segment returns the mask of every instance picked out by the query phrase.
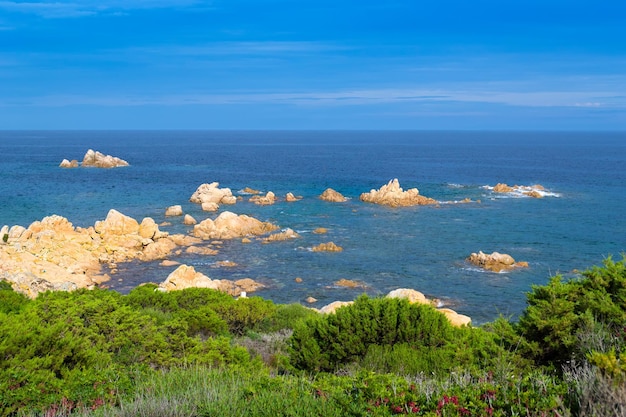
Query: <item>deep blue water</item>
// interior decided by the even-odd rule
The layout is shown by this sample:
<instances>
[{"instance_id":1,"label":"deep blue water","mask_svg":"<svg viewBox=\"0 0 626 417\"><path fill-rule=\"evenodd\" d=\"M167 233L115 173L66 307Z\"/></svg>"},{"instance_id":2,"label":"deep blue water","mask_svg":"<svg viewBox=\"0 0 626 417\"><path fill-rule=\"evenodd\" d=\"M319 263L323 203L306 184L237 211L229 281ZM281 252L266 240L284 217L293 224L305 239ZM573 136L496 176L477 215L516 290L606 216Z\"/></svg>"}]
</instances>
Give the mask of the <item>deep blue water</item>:
<instances>
[{"instance_id":1,"label":"deep blue water","mask_svg":"<svg viewBox=\"0 0 626 417\"><path fill-rule=\"evenodd\" d=\"M147 215L162 223L166 206L177 204L199 221L211 215L187 200L201 183L217 181L236 192L247 186L283 197L288 192L305 197L299 202L260 207L245 201L221 209L253 216L301 232L302 239L272 244L225 242L219 256L184 256L175 260L191 265L212 278L238 279L248 276L269 286L256 294L280 302L301 302L310 295L318 299L317 308L332 301L354 299L364 290L333 288L333 281L344 278L365 282L370 295L383 294L400 287L417 289L481 323L500 315L517 315L525 306L525 294L533 284L545 284L551 275L573 276L572 271L600 264L609 255L619 260L626 248L626 133L458 132L289 132L131 131L7 132L0 132L0 223L27 225L52 213L66 217L76 226L88 226L104 218L111 207L140 220ZM421 194L443 201L479 198L480 204L458 204L394 209L359 202L359 195L384 184L396 177L404 189L417 187ZM109 286L124 293L142 281L162 282L173 269L153 263L121 265ZM481 272L463 262L465 257L480 250L486 252L499 251L530 263L530 268L503 274ZM57 168L63 158L81 160L88 148L129 160L130 167L110 170ZM540 199L505 197L482 187L500 182L523 185L540 184L560 196ZM316 198L329 186L352 199L344 204L325 203ZM331 240L345 249L336 254L310 252L307 248ZM189 231L181 219L168 218L174 225L161 229L176 233ZM235 269L210 268L215 262L228 259L239 264ZM316 227L327 227L327 235L312 234ZM293 282L299 276L304 283Z\"/></svg>"}]
</instances>

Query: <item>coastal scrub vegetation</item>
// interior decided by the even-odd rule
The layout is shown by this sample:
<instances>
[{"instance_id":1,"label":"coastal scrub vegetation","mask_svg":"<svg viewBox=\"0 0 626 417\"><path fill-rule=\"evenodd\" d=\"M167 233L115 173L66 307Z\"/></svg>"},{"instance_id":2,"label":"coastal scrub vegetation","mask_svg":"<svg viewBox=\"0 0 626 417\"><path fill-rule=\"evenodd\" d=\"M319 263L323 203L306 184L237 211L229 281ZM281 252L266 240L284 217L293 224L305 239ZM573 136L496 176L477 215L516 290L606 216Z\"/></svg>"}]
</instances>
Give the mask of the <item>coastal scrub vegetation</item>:
<instances>
[{"instance_id":1,"label":"coastal scrub vegetation","mask_svg":"<svg viewBox=\"0 0 626 417\"><path fill-rule=\"evenodd\" d=\"M535 285L527 295L528 306L516 321L502 317L479 327L453 327L440 312L428 305L411 304L401 299L359 297L354 303L326 316L298 304L281 305L256 297L238 299L210 289L189 289L165 293L150 284L135 288L126 295L102 289L44 293L32 300L13 291L9 285L0 281L0 416L290 416L387 416L399 414L430 416L626 416L626 256L620 262L609 258L568 281L557 275L545 285Z\"/></svg>"}]
</instances>

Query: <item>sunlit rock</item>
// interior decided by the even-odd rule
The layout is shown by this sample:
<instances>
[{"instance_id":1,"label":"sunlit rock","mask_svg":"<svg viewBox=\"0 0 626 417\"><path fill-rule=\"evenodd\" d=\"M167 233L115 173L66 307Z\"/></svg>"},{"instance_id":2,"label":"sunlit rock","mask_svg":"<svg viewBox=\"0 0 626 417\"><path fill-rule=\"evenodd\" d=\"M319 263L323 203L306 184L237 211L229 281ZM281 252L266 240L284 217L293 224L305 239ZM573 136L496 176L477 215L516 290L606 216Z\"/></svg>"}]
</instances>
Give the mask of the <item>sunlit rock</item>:
<instances>
[{"instance_id":1,"label":"sunlit rock","mask_svg":"<svg viewBox=\"0 0 626 417\"><path fill-rule=\"evenodd\" d=\"M360 199L361 201L393 207L400 207L420 205L438 204L436 200L420 195L417 188L413 188L405 191L401 188L398 179L394 179L377 190L372 190L368 193L361 194Z\"/></svg>"}]
</instances>

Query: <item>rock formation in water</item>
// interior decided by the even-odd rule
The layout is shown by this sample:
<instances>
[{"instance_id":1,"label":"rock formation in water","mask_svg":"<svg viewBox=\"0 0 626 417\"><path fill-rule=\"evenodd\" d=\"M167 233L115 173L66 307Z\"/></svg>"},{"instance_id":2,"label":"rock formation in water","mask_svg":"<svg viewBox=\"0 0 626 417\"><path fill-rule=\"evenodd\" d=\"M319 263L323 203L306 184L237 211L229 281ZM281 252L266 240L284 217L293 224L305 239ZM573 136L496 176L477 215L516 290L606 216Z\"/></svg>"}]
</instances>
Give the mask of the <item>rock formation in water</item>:
<instances>
[{"instance_id":1,"label":"rock formation in water","mask_svg":"<svg viewBox=\"0 0 626 417\"><path fill-rule=\"evenodd\" d=\"M320 196L319 198L322 200L330 202L347 202L345 201L349 200L340 193L331 188L327 188Z\"/></svg>"},{"instance_id":2,"label":"rock formation in water","mask_svg":"<svg viewBox=\"0 0 626 417\"><path fill-rule=\"evenodd\" d=\"M182 216L183 214L183 210L181 205L175 205L173 206L167 207L165 211L165 216Z\"/></svg>"},{"instance_id":3,"label":"rock formation in water","mask_svg":"<svg viewBox=\"0 0 626 417\"><path fill-rule=\"evenodd\" d=\"M522 186L518 185L510 186L504 183L497 183L492 189L492 191L498 193L502 193L524 195L535 198L543 198L545 194L545 189L542 185L538 184L533 185L529 186Z\"/></svg>"},{"instance_id":4,"label":"rock formation in water","mask_svg":"<svg viewBox=\"0 0 626 417\"><path fill-rule=\"evenodd\" d=\"M358 281L343 278L336 281L332 284L337 287L352 288L366 288L368 287L365 283Z\"/></svg>"},{"instance_id":5,"label":"rock formation in water","mask_svg":"<svg viewBox=\"0 0 626 417\"><path fill-rule=\"evenodd\" d=\"M255 203L253 204L262 205L272 205L276 202L276 198L275 194L271 191L268 191L265 196L261 195L255 195L249 199L249 201Z\"/></svg>"},{"instance_id":6,"label":"rock formation in water","mask_svg":"<svg viewBox=\"0 0 626 417\"><path fill-rule=\"evenodd\" d=\"M200 204L202 204L204 209L204 204L211 203L219 205L222 204L230 205L235 204L237 200L235 196L234 197L230 188L219 188L219 182L214 182L209 184L207 183L200 185L190 198L190 202Z\"/></svg>"},{"instance_id":7,"label":"rock formation in water","mask_svg":"<svg viewBox=\"0 0 626 417\"><path fill-rule=\"evenodd\" d=\"M248 292L253 292L263 287L263 284L256 282L251 279L247 278L235 281L225 280L214 280L203 274L195 270L193 266L181 265L169 275L166 280L159 284L159 288L164 291L169 291L180 290L188 288L207 288L225 292L234 296L239 296Z\"/></svg>"},{"instance_id":8,"label":"rock formation in water","mask_svg":"<svg viewBox=\"0 0 626 417\"><path fill-rule=\"evenodd\" d=\"M84 156L80 166L85 167L106 168L112 168L129 166L128 162L120 158L109 155L105 155L100 152L89 149ZM75 168L79 167L79 164L77 160L73 160L63 159L59 166L63 168Z\"/></svg>"},{"instance_id":9,"label":"rock formation in water","mask_svg":"<svg viewBox=\"0 0 626 417\"><path fill-rule=\"evenodd\" d=\"M289 192L288 192L285 197L285 201L288 202L295 202L300 200L303 198L300 196L295 196L293 193Z\"/></svg>"},{"instance_id":10,"label":"rock formation in water","mask_svg":"<svg viewBox=\"0 0 626 417\"><path fill-rule=\"evenodd\" d=\"M178 246L177 241L183 243L186 238L160 231L153 219L145 218L140 224L134 219L114 210L110 210L105 220L96 222L93 227L85 228L75 227L64 217L53 215L32 223L28 228L14 226L8 229L6 243L0 246L0 279L10 282L15 290L34 298L39 292L49 290L72 290L78 288L87 288L103 283L110 278L102 273L103 263L113 267L116 263L134 260L148 261L167 258Z\"/></svg>"},{"instance_id":11,"label":"rock formation in water","mask_svg":"<svg viewBox=\"0 0 626 417\"><path fill-rule=\"evenodd\" d=\"M204 240L217 239L230 239L251 236L259 236L278 229L278 227L268 222L262 222L252 217L245 215L238 215L228 211L224 211L215 220L207 219L194 226L193 235Z\"/></svg>"},{"instance_id":12,"label":"rock formation in water","mask_svg":"<svg viewBox=\"0 0 626 417\"><path fill-rule=\"evenodd\" d=\"M83 167L110 168L129 166L128 162L117 157L109 155L105 155L97 151L90 149L86 152L81 165Z\"/></svg>"},{"instance_id":13,"label":"rock formation in water","mask_svg":"<svg viewBox=\"0 0 626 417\"><path fill-rule=\"evenodd\" d=\"M77 160L72 160L70 161L66 159L63 159L59 166L59 167L64 168L75 168L79 167L79 164Z\"/></svg>"},{"instance_id":14,"label":"rock formation in water","mask_svg":"<svg viewBox=\"0 0 626 417\"><path fill-rule=\"evenodd\" d=\"M183 224L188 225L193 225L197 224L197 220L192 216L188 214L185 214L183 221Z\"/></svg>"},{"instance_id":15,"label":"rock formation in water","mask_svg":"<svg viewBox=\"0 0 626 417\"><path fill-rule=\"evenodd\" d=\"M486 254L481 251L477 253L472 253L466 260L472 264L481 268L494 272L499 272L508 271L517 268L524 267L528 267L528 262L516 262L513 257L507 254L501 254L497 252L493 252L492 254Z\"/></svg>"},{"instance_id":16,"label":"rock formation in water","mask_svg":"<svg viewBox=\"0 0 626 417\"><path fill-rule=\"evenodd\" d=\"M372 189L369 193L365 193L361 194L360 199L361 201L394 207L400 207L420 205L438 204L436 200L420 195L417 188L413 188L405 191L401 188L398 179L394 179L377 190Z\"/></svg>"},{"instance_id":17,"label":"rock formation in water","mask_svg":"<svg viewBox=\"0 0 626 417\"><path fill-rule=\"evenodd\" d=\"M278 241L283 241L300 238L299 234L293 230L289 228L288 228L280 232L271 234L267 238L263 239L263 242L266 243Z\"/></svg>"},{"instance_id":18,"label":"rock formation in water","mask_svg":"<svg viewBox=\"0 0 626 417\"><path fill-rule=\"evenodd\" d=\"M329 242L325 243L322 243L318 245L311 248L312 252L340 252L344 249L342 247L338 246L333 242Z\"/></svg>"}]
</instances>

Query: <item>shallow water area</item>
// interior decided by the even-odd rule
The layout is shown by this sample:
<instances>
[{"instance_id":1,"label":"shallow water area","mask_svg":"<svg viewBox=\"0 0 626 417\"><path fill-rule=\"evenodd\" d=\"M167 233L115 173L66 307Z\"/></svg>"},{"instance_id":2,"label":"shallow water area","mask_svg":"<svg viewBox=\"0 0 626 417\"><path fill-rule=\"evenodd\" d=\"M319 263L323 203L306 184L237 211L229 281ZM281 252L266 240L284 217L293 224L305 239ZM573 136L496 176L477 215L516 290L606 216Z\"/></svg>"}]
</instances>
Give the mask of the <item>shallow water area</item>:
<instances>
[{"instance_id":1,"label":"shallow water area","mask_svg":"<svg viewBox=\"0 0 626 417\"><path fill-rule=\"evenodd\" d=\"M184 255L171 259L189 265L214 279L252 278L267 286L255 294L280 302L303 302L309 295L317 299L316 308L336 300L352 300L364 292L375 296L399 288L414 288L482 324L500 315L518 315L526 305L524 293L558 273L570 277L610 256L620 258L626 243L626 181L626 136L622 133L467 132L199 132L188 131L58 132L0 132L0 175L0 225L27 225L53 213L66 217L76 226L86 227L104 218L111 207L138 220L150 216L158 223L172 223L160 229L173 233L189 233L192 227L183 225L181 217L164 217L165 207L177 204L199 221L220 213L206 213L188 199L200 184L216 181L243 198L237 204L220 208L295 230L302 237L282 242L263 243L257 239L246 245L238 239L222 242L217 256ZM404 189L417 187L421 194L441 202L431 206L392 208L359 202L359 194L381 187L395 177ZM108 286L124 293L142 282L162 282L175 267L162 267L159 262L119 264ZM499 274L482 271L467 264L464 258L480 250L487 253L497 251L529 263L529 267ZM130 167L111 169L59 169L61 159L80 159L89 148L127 160ZM495 193L489 188L498 183L545 186L544 198ZM237 192L246 187L277 194L279 201L272 206L258 206L248 202L249 195ZM317 197L329 186L350 198L346 203L326 203ZM332 241L344 249L338 253L317 253L310 250L316 244ZM363 282L367 288L341 288L333 283L343 278ZM300 202L284 202L286 192L304 197ZM236 267L215 267L217 261L235 261ZM318 226L329 230L324 234L312 233Z\"/></svg>"}]
</instances>

